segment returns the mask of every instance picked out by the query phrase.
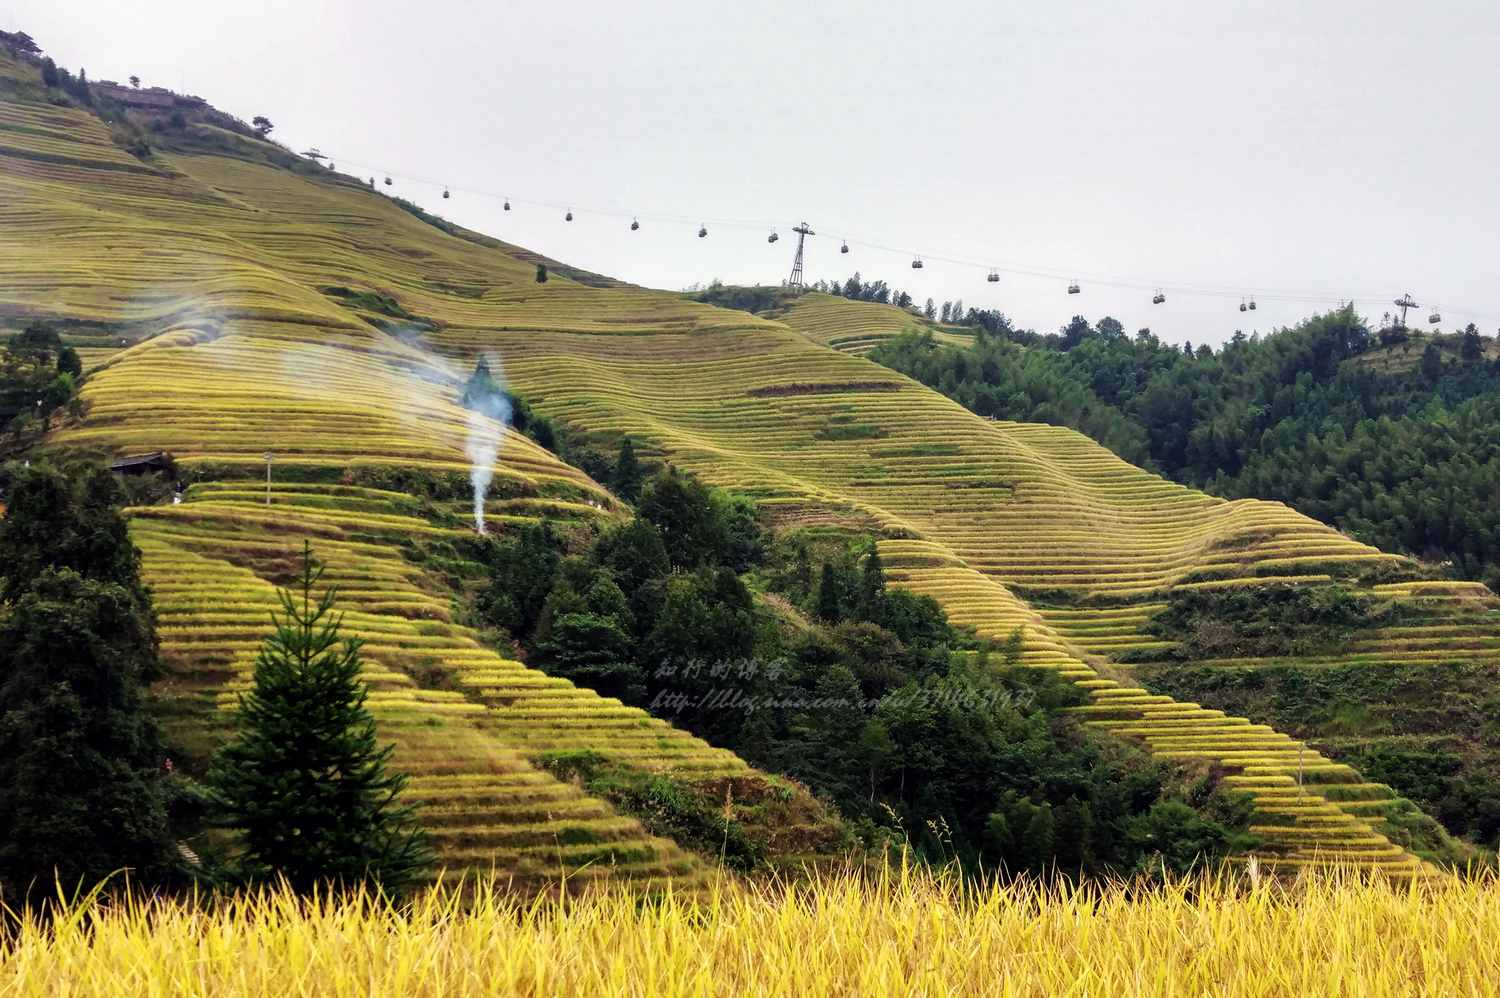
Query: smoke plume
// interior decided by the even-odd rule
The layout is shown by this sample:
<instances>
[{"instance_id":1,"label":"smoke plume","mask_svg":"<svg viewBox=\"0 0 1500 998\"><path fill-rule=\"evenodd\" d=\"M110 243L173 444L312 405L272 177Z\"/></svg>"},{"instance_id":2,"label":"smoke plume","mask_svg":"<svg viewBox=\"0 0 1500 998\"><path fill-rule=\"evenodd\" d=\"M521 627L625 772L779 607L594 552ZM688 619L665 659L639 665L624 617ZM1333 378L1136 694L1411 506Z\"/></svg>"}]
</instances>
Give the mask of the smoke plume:
<instances>
[{"instance_id":1,"label":"smoke plume","mask_svg":"<svg viewBox=\"0 0 1500 998\"><path fill-rule=\"evenodd\" d=\"M493 468L503 444L505 429L511 419L511 407L508 395L504 390L503 370L497 356L488 353L484 358L493 379L487 384L471 382L465 393L465 402L469 407L465 452L472 463L470 475L474 497L475 526L478 534L485 534L484 510L487 493L493 477Z\"/></svg>"}]
</instances>

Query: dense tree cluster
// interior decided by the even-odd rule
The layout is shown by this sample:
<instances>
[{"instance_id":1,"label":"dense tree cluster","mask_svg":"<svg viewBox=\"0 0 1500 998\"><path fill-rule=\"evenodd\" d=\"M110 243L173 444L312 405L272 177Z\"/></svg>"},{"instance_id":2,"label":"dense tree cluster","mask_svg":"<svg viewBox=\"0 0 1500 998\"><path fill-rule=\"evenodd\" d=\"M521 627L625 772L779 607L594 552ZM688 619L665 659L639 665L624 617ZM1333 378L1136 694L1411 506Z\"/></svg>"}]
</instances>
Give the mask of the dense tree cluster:
<instances>
[{"instance_id":1,"label":"dense tree cluster","mask_svg":"<svg viewBox=\"0 0 1500 998\"><path fill-rule=\"evenodd\" d=\"M858 271L848 279L841 283L837 281L820 281L811 286L813 290L843 297L853 300L893 305L904 308L911 308L915 301L908 292L892 290L884 280L862 282Z\"/></svg>"},{"instance_id":2,"label":"dense tree cluster","mask_svg":"<svg viewBox=\"0 0 1500 998\"><path fill-rule=\"evenodd\" d=\"M1358 763L1367 778L1388 784L1401 795L1419 804L1440 821L1453 834L1493 846L1500 843L1500 784L1488 772L1465 766L1462 758L1446 751L1414 751L1398 743L1385 743L1362 755Z\"/></svg>"},{"instance_id":3,"label":"dense tree cluster","mask_svg":"<svg viewBox=\"0 0 1500 998\"><path fill-rule=\"evenodd\" d=\"M984 416L1071 426L1133 462L1226 497L1277 499L1386 550L1451 559L1457 575L1500 586L1500 361L1486 359L1485 338L1472 326L1457 336L1429 339L1419 351L1404 330L1391 326L1375 334L1347 307L1264 337L1236 335L1221 349L1165 344L1145 329L1132 338L1110 317L1091 325L1081 316L1047 337L1016 330L1002 317L965 313L977 332L972 346L943 346L928 333L911 333L877 346L871 358L917 378ZM1382 348L1412 360L1407 370L1388 371L1359 359Z\"/></svg>"},{"instance_id":4,"label":"dense tree cluster","mask_svg":"<svg viewBox=\"0 0 1500 998\"><path fill-rule=\"evenodd\" d=\"M60 335L51 325L35 322L7 341L0 355L0 412L8 423L3 428L13 434L17 442L25 443L45 432L53 419L62 414L77 415L83 411L75 394L82 377L82 362L75 348L62 343Z\"/></svg>"},{"instance_id":5,"label":"dense tree cluster","mask_svg":"<svg viewBox=\"0 0 1500 998\"><path fill-rule=\"evenodd\" d=\"M45 468L23 468L11 479L7 513L0 521L0 769L0 881L13 897L54 895L59 882L68 888L90 887L128 867L136 884L160 883L172 874L177 854L168 832L168 809L172 796L161 729L146 711L143 686L160 676L154 613L140 575L140 553L131 543L119 508L125 496L108 471L96 465L78 465L64 472Z\"/></svg>"},{"instance_id":6,"label":"dense tree cluster","mask_svg":"<svg viewBox=\"0 0 1500 998\"><path fill-rule=\"evenodd\" d=\"M879 550L873 542L837 546L815 560L806 543L779 544L762 530L754 503L669 468L645 481L635 505L636 518L571 551L549 523L531 526L487 549L491 583L478 599L478 611L493 627L504 628L542 669L643 707L768 770L797 778L834 802L870 843L894 836L933 861L960 859L968 869L1135 870L1155 861L1179 870L1224 853L1246 824L1243 805L1210 781L1188 788L1176 770L1129 749L1113 756L1085 737L1060 709L1080 702L1081 693L1044 671L1020 668L1020 635L992 650L954 629L934 599L888 585ZM771 592L795 609L793 620L771 611L755 592ZM750 862L753 852L741 842L734 862ZM634 462L626 441L615 469ZM571 760L588 779L598 765ZM673 805L674 822L687 812Z\"/></svg>"},{"instance_id":7,"label":"dense tree cluster","mask_svg":"<svg viewBox=\"0 0 1500 998\"><path fill-rule=\"evenodd\" d=\"M1397 624L1404 610L1394 601L1335 584L1322 585L1265 584L1221 589L1174 589L1165 608L1153 616L1149 628L1154 636L1174 644L1164 651L1153 649L1125 656L1124 661L1183 660L1254 657L1285 658L1325 656L1342 653L1353 635Z\"/></svg>"}]
</instances>

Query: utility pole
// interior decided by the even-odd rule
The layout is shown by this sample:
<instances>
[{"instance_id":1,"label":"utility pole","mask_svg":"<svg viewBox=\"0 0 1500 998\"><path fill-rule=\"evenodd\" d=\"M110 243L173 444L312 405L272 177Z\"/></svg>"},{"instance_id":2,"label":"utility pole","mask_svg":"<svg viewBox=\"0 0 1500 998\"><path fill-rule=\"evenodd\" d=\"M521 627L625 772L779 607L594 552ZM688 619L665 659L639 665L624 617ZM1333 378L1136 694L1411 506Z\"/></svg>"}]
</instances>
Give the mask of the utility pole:
<instances>
[{"instance_id":1,"label":"utility pole","mask_svg":"<svg viewBox=\"0 0 1500 998\"><path fill-rule=\"evenodd\" d=\"M803 257L805 236L815 235L806 222L803 222L792 230L800 235L792 272L788 283L788 287L801 287L803 283Z\"/></svg>"},{"instance_id":2,"label":"utility pole","mask_svg":"<svg viewBox=\"0 0 1500 998\"><path fill-rule=\"evenodd\" d=\"M264 457L266 464L266 504L268 508L271 503L271 473L272 465L275 460L275 455L271 452L265 452Z\"/></svg>"},{"instance_id":3,"label":"utility pole","mask_svg":"<svg viewBox=\"0 0 1500 998\"><path fill-rule=\"evenodd\" d=\"M1303 757L1305 750L1305 742L1299 746L1299 756L1298 789L1299 791L1298 802L1300 806L1303 802Z\"/></svg>"},{"instance_id":4,"label":"utility pole","mask_svg":"<svg viewBox=\"0 0 1500 998\"><path fill-rule=\"evenodd\" d=\"M1401 327L1406 328L1406 314L1408 309L1416 307L1418 303L1412 300L1409 294L1405 294L1402 299L1395 300L1394 304L1401 308Z\"/></svg>"}]
</instances>

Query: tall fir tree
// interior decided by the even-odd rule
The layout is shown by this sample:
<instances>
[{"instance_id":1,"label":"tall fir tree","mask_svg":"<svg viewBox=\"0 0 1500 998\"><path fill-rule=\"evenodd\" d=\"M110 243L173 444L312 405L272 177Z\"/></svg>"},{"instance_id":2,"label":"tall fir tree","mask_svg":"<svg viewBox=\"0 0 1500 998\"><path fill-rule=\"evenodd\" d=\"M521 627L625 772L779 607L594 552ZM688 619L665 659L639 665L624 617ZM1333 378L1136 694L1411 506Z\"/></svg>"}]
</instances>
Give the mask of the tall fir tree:
<instances>
[{"instance_id":1,"label":"tall fir tree","mask_svg":"<svg viewBox=\"0 0 1500 998\"><path fill-rule=\"evenodd\" d=\"M0 873L10 896L33 900L54 893L58 882L68 889L91 886L127 868L136 884L158 883L171 876L177 859L167 824L170 795L162 733L145 708L143 687L159 675L154 614L139 575L140 552L132 546L119 508L124 492L105 468L77 464L64 473L48 469L24 469L13 483L8 515L0 521L0 562L6 573L0 597Z\"/></svg>"},{"instance_id":2,"label":"tall fir tree","mask_svg":"<svg viewBox=\"0 0 1500 998\"><path fill-rule=\"evenodd\" d=\"M409 777L386 770L394 746L378 747L374 720L364 705L369 691L359 677L361 641L339 637L342 615L333 613L338 587L328 586L317 600L312 593L325 572L304 541L303 567L291 590L278 590L282 614L272 614L274 633L266 637L254 668L254 685L239 705L240 736L216 753L200 794L218 824L237 830L239 851L223 868L231 884L257 884L282 878L298 893L368 882L394 893L416 881L431 861L424 834L415 827L415 808L396 802Z\"/></svg>"},{"instance_id":3,"label":"tall fir tree","mask_svg":"<svg viewBox=\"0 0 1500 998\"><path fill-rule=\"evenodd\" d=\"M622 440L617 460L613 472L613 484L617 495L629 502L634 503L639 498L643 482L643 473L635 453L633 443L627 435Z\"/></svg>"}]
</instances>

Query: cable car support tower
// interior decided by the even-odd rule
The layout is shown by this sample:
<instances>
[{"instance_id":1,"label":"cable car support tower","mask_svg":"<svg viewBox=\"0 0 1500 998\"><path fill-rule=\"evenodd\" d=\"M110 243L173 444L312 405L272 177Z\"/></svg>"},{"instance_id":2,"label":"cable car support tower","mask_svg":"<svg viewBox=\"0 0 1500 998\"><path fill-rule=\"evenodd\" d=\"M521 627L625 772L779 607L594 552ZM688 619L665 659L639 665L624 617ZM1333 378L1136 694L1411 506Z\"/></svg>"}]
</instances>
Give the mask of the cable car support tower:
<instances>
[{"instance_id":1,"label":"cable car support tower","mask_svg":"<svg viewBox=\"0 0 1500 998\"><path fill-rule=\"evenodd\" d=\"M1405 294L1403 298L1394 302L1395 305L1401 308L1401 321L1400 328L1406 328L1406 314L1408 309L1417 307L1417 303L1411 299L1410 294Z\"/></svg>"},{"instance_id":2,"label":"cable car support tower","mask_svg":"<svg viewBox=\"0 0 1500 998\"><path fill-rule=\"evenodd\" d=\"M792 271L788 283L789 287L803 287L803 269L804 247L805 238L810 235L816 235L805 222L791 230L799 235L799 240Z\"/></svg>"}]
</instances>

